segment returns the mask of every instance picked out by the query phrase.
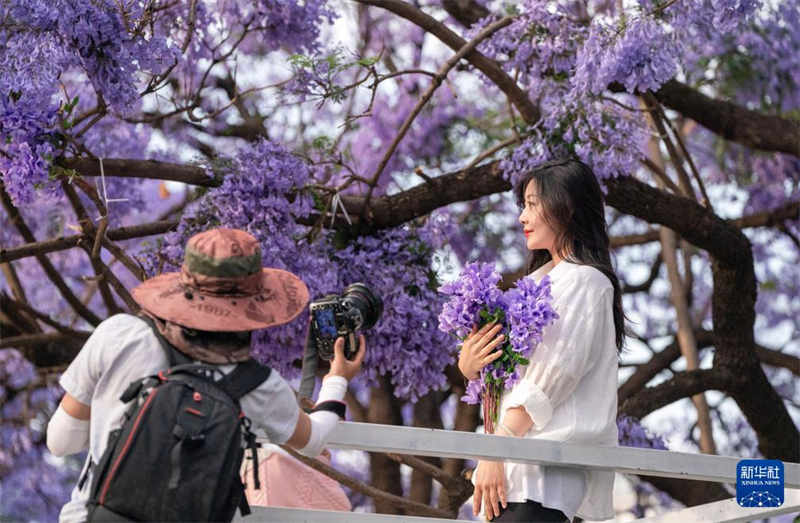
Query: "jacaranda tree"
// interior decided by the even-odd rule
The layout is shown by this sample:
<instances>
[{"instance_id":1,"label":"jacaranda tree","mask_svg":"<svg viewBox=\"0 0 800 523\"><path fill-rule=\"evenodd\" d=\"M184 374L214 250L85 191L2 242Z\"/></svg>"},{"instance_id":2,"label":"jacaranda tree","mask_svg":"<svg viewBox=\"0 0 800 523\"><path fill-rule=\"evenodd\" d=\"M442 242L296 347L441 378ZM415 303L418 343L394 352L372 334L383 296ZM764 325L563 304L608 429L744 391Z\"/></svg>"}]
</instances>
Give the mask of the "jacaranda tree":
<instances>
[{"instance_id":1,"label":"jacaranda tree","mask_svg":"<svg viewBox=\"0 0 800 523\"><path fill-rule=\"evenodd\" d=\"M220 225L248 230L261 241L265 265L287 269L304 279L316 298L362 280L383 295L386 314L371 334L364 378L351 385L350 410L353 420L473 431L480 423L478 406L458 402L466 383L455 366L456 342L438 330L443 276L470 261L497 261L506 288L522 275L523 243L510 190L517 174L549 158L572 154L593 167L606 194L607 214L634 338L627 343L652 357L622 360L619 400L621 444L799 461L798 398L800 310L800 3L763 0L522 0L517 2L446 0L0 0L0 170L2 291L0 368L2 520L52 520L73 485L82 461L54 459L43 446L43 430L60 394L56 379L100 320L120 312L138 312L128 290L142 279L179 267L186 240L195 232ZM472 491L460 460L402 458L414 470L405 486L398 461L373 453L366 468L343 462L354 502L386 512L454 517ZM633 479L641 496L634 513L676 501L690 506L730 497L725 486L661 478ZM254 335L253 354L290 377L298 374L305 320ZM655 438L639 423L643 417L675 403L692 408Z\"/></svg>"}]
</instances>

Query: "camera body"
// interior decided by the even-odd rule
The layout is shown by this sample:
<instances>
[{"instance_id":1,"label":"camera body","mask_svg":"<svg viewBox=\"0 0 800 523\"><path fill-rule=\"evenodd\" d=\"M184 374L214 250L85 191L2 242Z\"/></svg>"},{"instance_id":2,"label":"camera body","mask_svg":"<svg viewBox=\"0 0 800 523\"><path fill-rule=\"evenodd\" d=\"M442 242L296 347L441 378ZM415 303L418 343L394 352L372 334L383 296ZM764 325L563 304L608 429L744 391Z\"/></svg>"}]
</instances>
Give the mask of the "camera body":
<instances>
[{"instance_id":1,"label":"camera body","mask_svg":"<svg viewBox=\"0 0 800 523\"><path fill-rule=\"evenodd\" d=\"M344 352L347 359L352 359L358 351L358 345L355 332L359 330L367 330L375 325L383 312L383 303L381 298L362 283L355 283L345 288L341 295L329 295L321 299L311 302L310 306L312 330L319 356L324 360L329 361L334 358L334 345L337 338L342 336L345 340Z\"/></svg>"}]
</instances>

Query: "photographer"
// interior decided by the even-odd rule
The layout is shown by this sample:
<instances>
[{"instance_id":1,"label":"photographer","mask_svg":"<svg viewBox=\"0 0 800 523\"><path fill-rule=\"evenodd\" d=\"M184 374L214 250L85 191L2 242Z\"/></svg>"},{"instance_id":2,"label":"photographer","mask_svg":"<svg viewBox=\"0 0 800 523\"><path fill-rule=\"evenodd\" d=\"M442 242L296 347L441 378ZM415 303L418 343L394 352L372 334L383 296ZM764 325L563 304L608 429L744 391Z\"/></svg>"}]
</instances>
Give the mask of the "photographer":
<instances>
[{"instance_id":1,"label":"photographer","mask_svg":"<svg viewBox=\"0 0 800 523\"><path fill-rule=\"evenodd\" d=\"M73 491L71 501L62 508L59 520L65 523L100 519L87 512L87 504L95 491L93 477L109 443L109 435L120 429L131 408L120 399L133 383L153 374L169 382L173 358L165 347L173 347L185 361L209 364L227 376L217 381L228 382L227 375L239 367L260 367L264 379L240 397L241 418L276 444L288 444L309 457L321 453L340 416L328 409L305 414L299 407L293 391L279 374L249 361L251 331L288 323L303 311L308 301L308 289L297 277L285 271L262 268L259 242L251 235L241 230L213 229L190 238L180 273L165 273L140 284L132 293L143 310L142 318L120 313L100 323L60 380L66 393L47 428L47 446L56 457L89 450L86 476ZM141 496L146 504L161 499L160 505L187 503L180 489L191 484L191 473L183 472L201 465L185 464L179 460L173 465L169 488L156 485L159 472L170 467L168 463L148 463L141 472L143 481L129 496ZM323 382L316 405L342 402L348 382L359 372L366 350L364 337L359 335L359 348L353 360L345 359L343 337L336 340L330 370ZM174 446L173 461L204 442L200 433ZM219 491L204 492L193 492L188 503L221 503ZM197 409L184 409L196 415L189 421L211 414L198 411L207 397L194 393ZM113 491L116 484L109 479L105 486ZM173 442L158 438L158 444L169 445ZM127 442L137 445L132 433ZM253 381L252 375L236 373ZM148 402L157 394L150 392Z\"/></svg>"}]
</instances>

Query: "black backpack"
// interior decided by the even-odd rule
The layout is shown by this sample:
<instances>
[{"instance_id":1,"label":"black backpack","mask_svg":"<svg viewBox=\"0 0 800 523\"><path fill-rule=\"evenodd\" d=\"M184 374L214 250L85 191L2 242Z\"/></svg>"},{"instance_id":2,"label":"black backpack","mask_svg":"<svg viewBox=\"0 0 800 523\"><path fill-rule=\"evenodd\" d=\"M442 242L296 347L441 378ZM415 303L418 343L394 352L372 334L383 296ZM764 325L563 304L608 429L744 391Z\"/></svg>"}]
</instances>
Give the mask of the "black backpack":
<instances>
[{"instance_id":1,"label":"black backpack","mask_svg":"<svg viewBox=\"0 0 800 523\"><path fill-rule=\"evenodd\" d=\"M111 432L107 448L99 463L93 467L93 476L88 507L88 521L231 521L238 506L243 516L250 513L240 475L245 448L251 448L253 455L253 475L256 488L260 488L255 438L250 430L250 421L241 410L239 399L265 381L270 376L270 369L252 360L241 363L229 374L215 382L215 374L223 374L213 366L193 363L164 339L148 318L168 355L170 368L132 383L120 399L126 403L133 402L120 428Z\"/></svg>"}]
</instances>

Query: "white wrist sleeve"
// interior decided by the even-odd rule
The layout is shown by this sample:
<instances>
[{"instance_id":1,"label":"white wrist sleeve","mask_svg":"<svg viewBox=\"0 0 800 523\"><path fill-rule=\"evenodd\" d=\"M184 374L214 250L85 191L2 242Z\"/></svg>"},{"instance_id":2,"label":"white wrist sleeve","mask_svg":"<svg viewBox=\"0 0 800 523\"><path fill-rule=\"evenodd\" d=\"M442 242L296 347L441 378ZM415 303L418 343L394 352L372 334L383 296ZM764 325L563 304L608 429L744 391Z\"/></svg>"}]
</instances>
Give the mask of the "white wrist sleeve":
<instances>
[{"instance_id":1,"label":"white wrist sleeve","mask_svg":"<svg viewBox=\"0 0 800 523\"><path fill-rule=\"evenodd\" d=\"M59 404L59 406L50 421L47 428L47 446L51 453L57 457L61 457L88 449L89 445L90 427L90 420L81 420L70 416Z\"/></svg>"},{"instance_id":2,"label":"white wrist sleeve","mask_svg":"<svg viewBox=\"0 0 800 523\"><path fill-rule=\"evenodd\" d=\"M329 411L319 411L309 414L311 428L309 440L306 446L297 450L299 453L309 457L316 457L324 449L328 439L338 424L339 418L337 414ZM347 389L347 381L344 377L338 376L331 376L324 379L321 389L318 396L318 404L325 401L343 401L345 393Z\"/></svg>"},{"instance_id":3,"label":"white wrist sleeve","mask_svg":"<svg viewBox=\"0 0 800 523\"><path fill-rule=\"evenodd\" d=\"M321 390L318 395L317 404L321 403L324 401L343 401L347 388L348 380L341 376L330 376L323 379Z\"/></svg>"}]
</instances>

